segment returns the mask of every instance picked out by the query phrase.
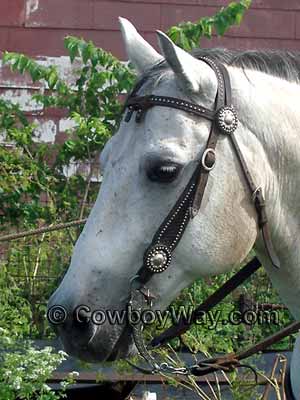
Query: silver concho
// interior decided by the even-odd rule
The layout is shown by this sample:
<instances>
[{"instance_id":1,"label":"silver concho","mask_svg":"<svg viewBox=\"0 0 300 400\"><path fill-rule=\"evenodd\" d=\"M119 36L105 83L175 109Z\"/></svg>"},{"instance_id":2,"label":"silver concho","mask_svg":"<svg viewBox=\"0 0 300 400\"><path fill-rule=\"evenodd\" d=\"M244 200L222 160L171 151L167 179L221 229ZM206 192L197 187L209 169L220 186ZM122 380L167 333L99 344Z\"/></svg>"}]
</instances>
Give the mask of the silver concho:
<instances>
[{"instance_id":1,"label":"silver concho","mask_svg":"<svg viewBox=\"0 0 300 400\"><path fill-rule=\"evenodd\" d=\"M217 114L217 124L221 132L225 134L231 134L236 130L238 123L238 119L237 114L235 110L232 106L225 106L221 108L220 108Z\"/></svg>"},{"instance_id":2,"label":"silver concho","mask_svg":"<svg viewBox=\"0 0 300 400\"><path fill-rule=\"evenodd\" d=\"M147 253L145 262L147 267L151 272L158 273L165 271L169 266L171 261L171 253L168 247L167 246L158 244L151 248Z\"/></svg>"}]
</instances>

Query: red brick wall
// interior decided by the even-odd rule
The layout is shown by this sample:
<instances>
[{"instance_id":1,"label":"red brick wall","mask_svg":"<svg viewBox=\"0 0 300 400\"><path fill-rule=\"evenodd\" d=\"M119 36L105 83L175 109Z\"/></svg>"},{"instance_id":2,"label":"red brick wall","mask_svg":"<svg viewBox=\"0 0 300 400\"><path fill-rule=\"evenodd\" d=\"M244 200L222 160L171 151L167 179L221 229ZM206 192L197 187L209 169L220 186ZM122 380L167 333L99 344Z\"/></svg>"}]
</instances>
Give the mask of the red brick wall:
<instances>
[{"instance_id":1,"label":"red brick wall","mask_svg":"<svg viewBox=\"0 0 300 400\"><path fill-rule=\"evenodd\" d=\"M124 57L123 47L121 42L117 17L121 15L130 19L152 44L156 44L155 29L166 29L177 22L185 20L194 20L202 16L214 13L220 6L228 4L229 0L89 0L0 0L0 49L23 52L31 55L48 56L59 56L65 54L63 46L63 37L69 34L81 36L94 41L97 45L109 50L118 57ZM275 48L298 49L300 41L300 0L253 0L253 5L244 20L241 27L231 29L224 39L215 39L210 41L203 41L204 46L219 45L236 48Z\"/></svg>"}]
</instances>

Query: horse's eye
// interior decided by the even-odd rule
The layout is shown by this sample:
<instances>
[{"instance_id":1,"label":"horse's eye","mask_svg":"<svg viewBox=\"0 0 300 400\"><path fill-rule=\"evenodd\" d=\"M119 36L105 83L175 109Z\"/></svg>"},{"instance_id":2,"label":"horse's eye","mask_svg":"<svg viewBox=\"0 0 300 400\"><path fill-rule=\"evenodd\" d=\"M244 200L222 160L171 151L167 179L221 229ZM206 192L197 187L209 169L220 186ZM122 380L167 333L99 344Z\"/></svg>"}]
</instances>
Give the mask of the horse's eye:
<instances>
[{"instance_id":1,"label":"horse's eye","mask_svg":"<svg viewBox=\"0 0 300 400\"><path fill-rule=\"evenodd\" d=\"M173 163L169 162L169 163L160 164L153 166L147 170L147 175L150 180L155 182L166 183L173 182L171 181L175 180L178 175L180 171L180 165Z\"/></svg>"}]
</instances>

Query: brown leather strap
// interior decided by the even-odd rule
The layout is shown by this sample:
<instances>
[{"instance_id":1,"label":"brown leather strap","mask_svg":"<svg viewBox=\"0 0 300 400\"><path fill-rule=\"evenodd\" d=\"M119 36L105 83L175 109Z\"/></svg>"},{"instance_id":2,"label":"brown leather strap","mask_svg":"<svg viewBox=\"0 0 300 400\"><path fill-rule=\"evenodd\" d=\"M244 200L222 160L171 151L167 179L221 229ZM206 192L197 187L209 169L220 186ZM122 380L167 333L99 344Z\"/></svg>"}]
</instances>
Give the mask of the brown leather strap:
<instances>
[{"instance_id":1,"label":"brown leather strap","mask_svg":"<svg viewBox=\"0 0 300 400\"><path fill-rule=\"evenodd\" d=\"M207 170L202 167L199 172L199 173L196 185L196 189L193 201L190 212L191 218L194 218L198 213L200 209L205 190L207 184L210 171L211 170ZM215 150L217 144L218 138L215 127L215 122L213 122L208 141L207 142L206 146L205 151L209 149L214 150Z\"/></svg>"},{"instance_id":2,"label":"brown leather strap","mask_svg":"<svg viewBox=\"0 0 300 400\"><path fill-rule=\"evenodd\" d=\"M238 144L236 137L233 132L230 136L231 141L236 154L242 167L245 179L251 193L258 217L258 225L261 230L264 243L269 257L272 263L276 268L280 268L280 262L273 247L269 230L268 221L266 212L265 207L265 202L262 191L261 187L256 185L248 168L246 162Z\"/></svg>"},{"instance_id":3,"label":"brown leather strap","mask_svg":"<svg viewBox=\"0 0 300 400\"><path fill-rule=\"evenodd\" d=\"M147 96L131 97L127 100L126 105L129 110L125 120L127 122L129 121L133 112L136 111L136 122L141 122L142 119L146 111L150 108L154 106L158 106L179 109L197 116L207 118L205 119L214 120L215 116L215 112L206 108L187 101L172 97L166 96L161 96L149 95Z\"/></svg>"},{"instance_id":4,"label":"brown leather strap","mask_svg":"<svg viewBox=\"0 0 300 400\"><path fill-rule=\"evenodd\" d=\"M268 256L271 261L273 266L277 268L280 268L280 262L273 246L271 238L268 224L265 224L261 229L264 243Z\"/></svg>"},{"instance_id":5,"label":"brown leather strap","mask_svg":"<svg viewBox=\"0 0 300 400\"><path fill-rule=\"evenodd\" d=\"M218 110L225 105L228 97L231 98L231 94L230 84L228 85L226 80L226 88L225 86L224 69L220 73L219 63L218 65L213 61L206 57L200 58L212 68L216 75L218 83L218 88L216 96L215 107L215 115ZM199 174L196 186L196 190L191 209L191 218L194 218L196 216L200 209L205 190L208 180L210 170L204 169L206 168L201 168ZM212 123L210 132L208 140L206 146L205 151L209 150L207 149L215 150L219 136L216 124L216 119L215 117ZM226 94L229 89L229 95Z\"/></svg>"}]
</instances>

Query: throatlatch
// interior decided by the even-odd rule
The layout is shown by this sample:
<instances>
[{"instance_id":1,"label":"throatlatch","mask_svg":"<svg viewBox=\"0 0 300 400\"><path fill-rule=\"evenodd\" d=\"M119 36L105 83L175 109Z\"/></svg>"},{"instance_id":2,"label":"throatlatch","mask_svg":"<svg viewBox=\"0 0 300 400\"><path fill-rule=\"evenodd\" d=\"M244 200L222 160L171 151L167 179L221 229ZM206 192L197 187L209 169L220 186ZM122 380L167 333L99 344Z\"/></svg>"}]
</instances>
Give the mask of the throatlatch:
<instances>
[{"instance_id":1,"label":"throatlatch","mask_svg":"<svg viewBox=\"0 0 300 400\"><path fill-rule=\"evenodd\" d=\"M137 86L126 102L125 106L128 110L125 119L126 123L130 121L135 112L135 122L140 123L148 109L156 106L173 108L181 110L206 119L212 122L206 146L188 183L172 208L154 235L151 243L144 253L143 264L136 274L132 279L132 288L129 303L139 311L147 307L151 307L153 296L148 289L144 286L155 273L160 273L166 270L170 265L173 252L180 240L190 220L198 214L206 187L210 171L214 168L216 160L216 146L220 135L226 135L231 142L240 164L258 216L258 225L261 230L268 256L275 267L279 269L280 263L274 250L269 232L265 207L265 202L262 192L262 188L255 184L236 139L235 132L238 126L238 117L231 100L231 86L228 72L224 65L215 62L206 56L199 59L209 65L216 74L218 85L214 111L187 101L172 97L151 95L145 96L137 96L137 92L141 88L143 81ZM141 337L142 324L132 327L135 344L142 355L155 371L161 370L178 373L187 373L187 369L175 372L173 367L164 365L158 365L148 351Z\"/></svg>"}]
</instances>

